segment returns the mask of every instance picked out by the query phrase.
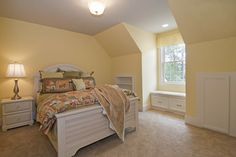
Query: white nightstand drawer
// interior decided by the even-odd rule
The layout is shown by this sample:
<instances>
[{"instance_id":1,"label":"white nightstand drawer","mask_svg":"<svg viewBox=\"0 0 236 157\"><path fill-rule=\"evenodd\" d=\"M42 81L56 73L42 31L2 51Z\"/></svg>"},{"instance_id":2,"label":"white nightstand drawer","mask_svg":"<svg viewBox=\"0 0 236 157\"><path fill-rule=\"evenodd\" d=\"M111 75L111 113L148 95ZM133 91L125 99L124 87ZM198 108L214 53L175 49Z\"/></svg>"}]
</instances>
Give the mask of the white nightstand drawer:
<instances>
[{"instance_id":1,"label":"white nightstand drawer","mask_svg":"<svg viewBox=\"0 0 236 157\"><path fill-rule=\"evenodd\" d=\"M6 131L9 129L21 126L28 125L32 125L33 123L33 97L23 97L23 98L15 100L10 99L10 98L1 100L2 110L2 131Z\"/></svg>"},{"instance_id":2,"label":"white nightstand drawer","mask_svg":"<svg viewBox=\"0 0 236 157\"><path fill-rule=\"evenodd\" d=\"M23 102L17 102L6 104L4 106L4 113L6 114L8 113L20 111L31 110L32 106L32 102L30 101L27 101Z\"/></svg>"},{"instance_id":3,"label":"white nightstand drawer","mask_svg":"<svg viewBox=\"0 0 236 157\"><path fill-rule=\"evenodd\" d=\"M152 95L151 97L151 101L152 105L157 107L168 108L168 97L164 96L156 95Z\"/></svg>"},{"instance_id":4,"label":"white nightstand drawer","mask_svg":"<svg viewBox=\"0 0 236 157\"><path fill-rule=\"evenodd\" d=\"M170 109L178 111L185 112L185 100L181 99L171 98L170 101L169 106L170 104Z\"/></svg>"},{"instance_id":5,"label":"white nightstand drawer","mask_svg":"<svg viewBox=\"0 0 236 157\"><path fill-rule=\"evenodd\" d=\"M23 113L12 115L8 115L4 117L5 123L6 125L10 125L23 122L31 121L31 112L25 112L27 113Z\"/></svg>"}]
</instances>

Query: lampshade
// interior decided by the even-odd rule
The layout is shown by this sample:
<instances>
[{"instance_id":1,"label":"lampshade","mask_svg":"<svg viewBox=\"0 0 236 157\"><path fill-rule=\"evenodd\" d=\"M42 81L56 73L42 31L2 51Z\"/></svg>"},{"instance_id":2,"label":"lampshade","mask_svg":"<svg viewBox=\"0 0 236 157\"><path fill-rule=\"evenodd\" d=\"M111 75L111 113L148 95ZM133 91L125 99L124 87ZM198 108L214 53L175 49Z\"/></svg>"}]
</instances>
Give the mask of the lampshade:
<instances>
[{"instance_id":1,"label":"lampshade","mask_svg":"<svg viewBox=\"0 0 236 157\"><path fill-rule=\"evenodd\" d=\"M15 77L13 78L25 77L25 72L24 65L22 64L16 63L12 63L14 64L9 64L8 66L7 73L7 77Z\"/></svg>"},{"instance_id":2,"label":"lampshade","mask_svg":"<svg viewBox=\"0 0 236 157\"><path fill-rule=\"evenodd\" d=\"M103 14L103 13L105 9L105 4L103 2L96 0L92 0L88 5L90 12L95 15L99 15Z\"/></svg>"}]
</instances>

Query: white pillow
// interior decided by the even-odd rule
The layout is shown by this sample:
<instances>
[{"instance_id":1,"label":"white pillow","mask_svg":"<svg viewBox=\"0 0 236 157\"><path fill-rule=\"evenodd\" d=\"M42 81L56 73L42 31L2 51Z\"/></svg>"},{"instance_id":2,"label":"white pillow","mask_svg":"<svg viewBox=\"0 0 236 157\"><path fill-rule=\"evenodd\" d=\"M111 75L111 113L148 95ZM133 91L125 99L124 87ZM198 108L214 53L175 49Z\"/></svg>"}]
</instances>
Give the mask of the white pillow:
<instances>
[{"instance_id":1,"label":"white pillow","mask_svg":"<svg viewBox=\"0 0 236 157\"><path fill-rule=\"evenodd\" d=\"M84 79L72 79L73 83L75 86L77 91L84 90L85 90L85 84L83 80Z\"/></svg>"}]
</instances>

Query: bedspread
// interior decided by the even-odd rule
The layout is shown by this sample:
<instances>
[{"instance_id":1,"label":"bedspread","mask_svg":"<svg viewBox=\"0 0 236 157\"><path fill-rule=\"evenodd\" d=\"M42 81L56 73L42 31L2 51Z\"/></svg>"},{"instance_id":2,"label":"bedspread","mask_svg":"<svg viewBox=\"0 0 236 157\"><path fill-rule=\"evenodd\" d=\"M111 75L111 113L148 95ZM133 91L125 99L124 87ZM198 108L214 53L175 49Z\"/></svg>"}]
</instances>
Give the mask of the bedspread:
<instances>
[{"instance_id":1,"label":"bedspread","mask_svg":"<svg viewBox=\"0 0 236 157\"><path fill-rule=\"evenodd\" d=\"M99 103L104 109L112 127L122 141L124 140L124 133L125 127L124 123L125 119L125 112L128 111L130 106L128 98L122 90L116 86L106 85L98 87L91 90L81 91L75 91L63 93L51 94L45 94L41 96L38 100L37 115L37 121L41 123L40 129L46 134L49 132L56 120L55 114L70 110L71 109L79 108Z\"/></svg>"},{"instance_id":2,"label":"bedspread","mask_svg":"<svg viewBox=\"0 0 236 157\"><path fill-rule=\"evenodd\" d=\"M97 101L96 97L92 94L91 95L91 90L87 90L85 91L73 91L64 93L50 94L45 94L40 96L37 103L38 103L37 110L37 121L41 123L40 130L41 130L46 134L49 132L56 120L55 114L70 110L71 109L79 108L90 105L94 105Z\"/></svg>"}]
</instances>

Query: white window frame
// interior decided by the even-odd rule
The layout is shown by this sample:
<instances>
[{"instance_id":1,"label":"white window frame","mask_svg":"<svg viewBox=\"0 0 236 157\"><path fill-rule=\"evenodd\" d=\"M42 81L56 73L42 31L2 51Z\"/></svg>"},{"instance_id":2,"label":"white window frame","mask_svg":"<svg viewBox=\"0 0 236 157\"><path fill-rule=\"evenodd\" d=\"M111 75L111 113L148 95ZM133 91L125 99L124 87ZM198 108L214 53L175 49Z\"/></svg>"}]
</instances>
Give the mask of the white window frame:
<instances>
[{"instance_id":1,"label":"white window frame","mask_svg":"<svg viewBox=\"0 0 236 157\"><path fill-rule=\"evenodd\" d=\"M166 62L164 62L164 53L163 55L164 51L163 53L162 48L160 48L160 58L161 56L160 60L160 64L161 68L160 72L161 80L161 84L165 84L176 85L185 85L186 79L186 58L185 61L185 80L183 81L165 81L164 78L164 63L168 63ZM175 62L182 62L180 61L170 61L174 63ZM175 44L178 45L184 45L185 47L185 44ZM185 58L186 56L186 47L185 49ZM174 45L168 45L171 46L176 46ZM182 61L183 63L183 60Z\"/></svg>"}]
</instances>

